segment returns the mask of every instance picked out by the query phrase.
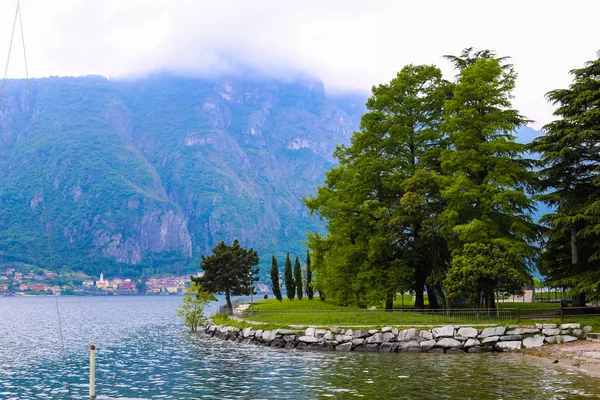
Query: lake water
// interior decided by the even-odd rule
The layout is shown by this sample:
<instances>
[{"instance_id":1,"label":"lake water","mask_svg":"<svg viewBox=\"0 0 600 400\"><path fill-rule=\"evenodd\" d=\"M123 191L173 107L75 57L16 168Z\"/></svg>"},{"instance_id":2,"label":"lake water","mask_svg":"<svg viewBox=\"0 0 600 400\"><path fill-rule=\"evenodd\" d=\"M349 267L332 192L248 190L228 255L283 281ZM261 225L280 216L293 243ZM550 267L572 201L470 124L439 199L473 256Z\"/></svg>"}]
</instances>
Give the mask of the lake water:
<instances>
[{"instance_id":1,"label":"lake water","mask_svg":"<svg viewBox=\"0 0 600 400\"><path fill-rule=\"evenodd\" d=\"M62 356L54 297L0 298L0 399L68 399L67 378L70 382L72 399L87 399L89 343L97 344L97 398L164 399L214 398L265 399L363 398L368 399L559 399L600 398L600 379L562 369L526 363L527 357L508 354L423 354L402 353L386 354L304 352L233 344L188 332L173 314L182 297L63 297L59 299L67 364Z\"/></svg>"}]
</instances>

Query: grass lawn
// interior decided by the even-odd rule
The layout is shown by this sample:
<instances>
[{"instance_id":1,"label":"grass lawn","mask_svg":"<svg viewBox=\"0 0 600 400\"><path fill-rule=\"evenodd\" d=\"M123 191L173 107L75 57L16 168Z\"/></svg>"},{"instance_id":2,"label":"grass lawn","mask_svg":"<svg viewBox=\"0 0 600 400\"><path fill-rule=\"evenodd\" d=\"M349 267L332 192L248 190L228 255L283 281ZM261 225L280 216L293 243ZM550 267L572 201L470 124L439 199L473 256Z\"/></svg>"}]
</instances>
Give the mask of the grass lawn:
<instances>
[{"instance_id":1,"label":"grass lawn","mask_svg":"<svg viewBox=\"0 0 600 400\"><path fill-rule=\"evenodd\" d=\"M253 310L248 310L244 313L243 318L252 321L260 322L280 327L293 325L300 326L384 326L388 325L399 326L436 326L448 324L465 325L487 325L491 324L506 325L529 325L541 322L540 320L522 319L526 315L546 316L545 323L561 323L557 317L560 305L556 303L515 303L511 302L499 303L498 312L492 312L490 316L486 311L476 311L459 308L454 310L430 310L423 312L413 312L408 310L389 312L382 310L367 310L354 307L344 307L316 298L312 300L304 299L300 300L296 299L291 301L285 297L282 302L272 299L262 300L254 303ZM569 316L562 322L578 322L584 325L592 325L595 330L600 329L597 325L600 321L600 317ZM410 295L405 295L405 307ZM517 315L516 308L520 308Z\"/></svg>"}]
</instances>

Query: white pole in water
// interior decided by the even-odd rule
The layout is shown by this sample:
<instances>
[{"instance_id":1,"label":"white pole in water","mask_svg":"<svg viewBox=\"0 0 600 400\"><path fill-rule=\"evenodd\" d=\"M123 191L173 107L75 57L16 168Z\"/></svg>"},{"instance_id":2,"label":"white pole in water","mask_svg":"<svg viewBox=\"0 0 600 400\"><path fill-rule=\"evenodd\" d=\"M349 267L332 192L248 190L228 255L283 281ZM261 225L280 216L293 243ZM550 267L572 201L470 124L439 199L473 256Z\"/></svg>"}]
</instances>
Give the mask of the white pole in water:
<instances>
[{"instance_id":1,"label":"white pole in water","mask_svg":"<svg viewBox=\"0 0 600 400\"><path fill-rule=\"evenodd\" d=\"M90 365L89 388L89 396L90 400L94 400L96 399L95 390L95 345L91 343L90 348Z\"/></svg>"}]
</instances>

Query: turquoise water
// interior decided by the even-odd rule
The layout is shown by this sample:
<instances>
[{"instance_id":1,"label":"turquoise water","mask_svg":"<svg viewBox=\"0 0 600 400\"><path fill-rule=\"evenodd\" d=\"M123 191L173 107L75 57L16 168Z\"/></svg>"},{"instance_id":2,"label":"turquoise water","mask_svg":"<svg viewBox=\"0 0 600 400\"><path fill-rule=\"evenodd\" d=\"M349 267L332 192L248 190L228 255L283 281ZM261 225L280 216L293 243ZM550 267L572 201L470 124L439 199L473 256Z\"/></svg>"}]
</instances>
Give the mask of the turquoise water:
<instances>
[{"instance_id":1,"label":"turquoise water","mask_svg":"<svg viewBox=\"0 0 600 400\"><path fill-rule=\"evenodd\" d=\"M527 358L509 354L421 354L401 353L391 354L302 352L232 344L188 332L173 315L181 297L63 297L59 299L68 364L64 363L61 353L55 301L53 297L0 298L0 399L68 399L67 378L70 382L72 398L87 399L89 343L97 344L97 398L174 399L212 398L267 399L359 398L372 399L559 399L600 398L600 380L563 369L526 364Z\"/></svg>"}]
</instances>

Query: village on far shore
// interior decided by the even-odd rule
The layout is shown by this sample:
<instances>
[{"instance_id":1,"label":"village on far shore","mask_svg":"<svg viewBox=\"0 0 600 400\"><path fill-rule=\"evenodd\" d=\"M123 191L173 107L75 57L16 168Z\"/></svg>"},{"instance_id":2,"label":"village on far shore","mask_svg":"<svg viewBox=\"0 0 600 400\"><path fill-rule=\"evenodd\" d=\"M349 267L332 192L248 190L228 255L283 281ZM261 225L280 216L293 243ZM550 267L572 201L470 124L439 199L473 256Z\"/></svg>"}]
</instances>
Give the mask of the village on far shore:
<instances>
[{"instance_id":1,"label":"village on far shore","mask_svg":"<svg viewBox=\"0 0 600 400\"><path fill-rule=\"evenodd\" d=\"M81 282L66 284L57 284L57 274L51 271L25 272L20 272L13 268L6 268L4 271L0 270L0 295L9 296L42 295L165 295L182 295L191 284L190 274L155 276L142 279L136 279L116 277L108 278L101 273L99 279L85 279ZM256 292L270 292L270 288L264 284L255 284ZM195 276L202 276L204 272L198 272Z\"/></svg>"}]
</instances>

